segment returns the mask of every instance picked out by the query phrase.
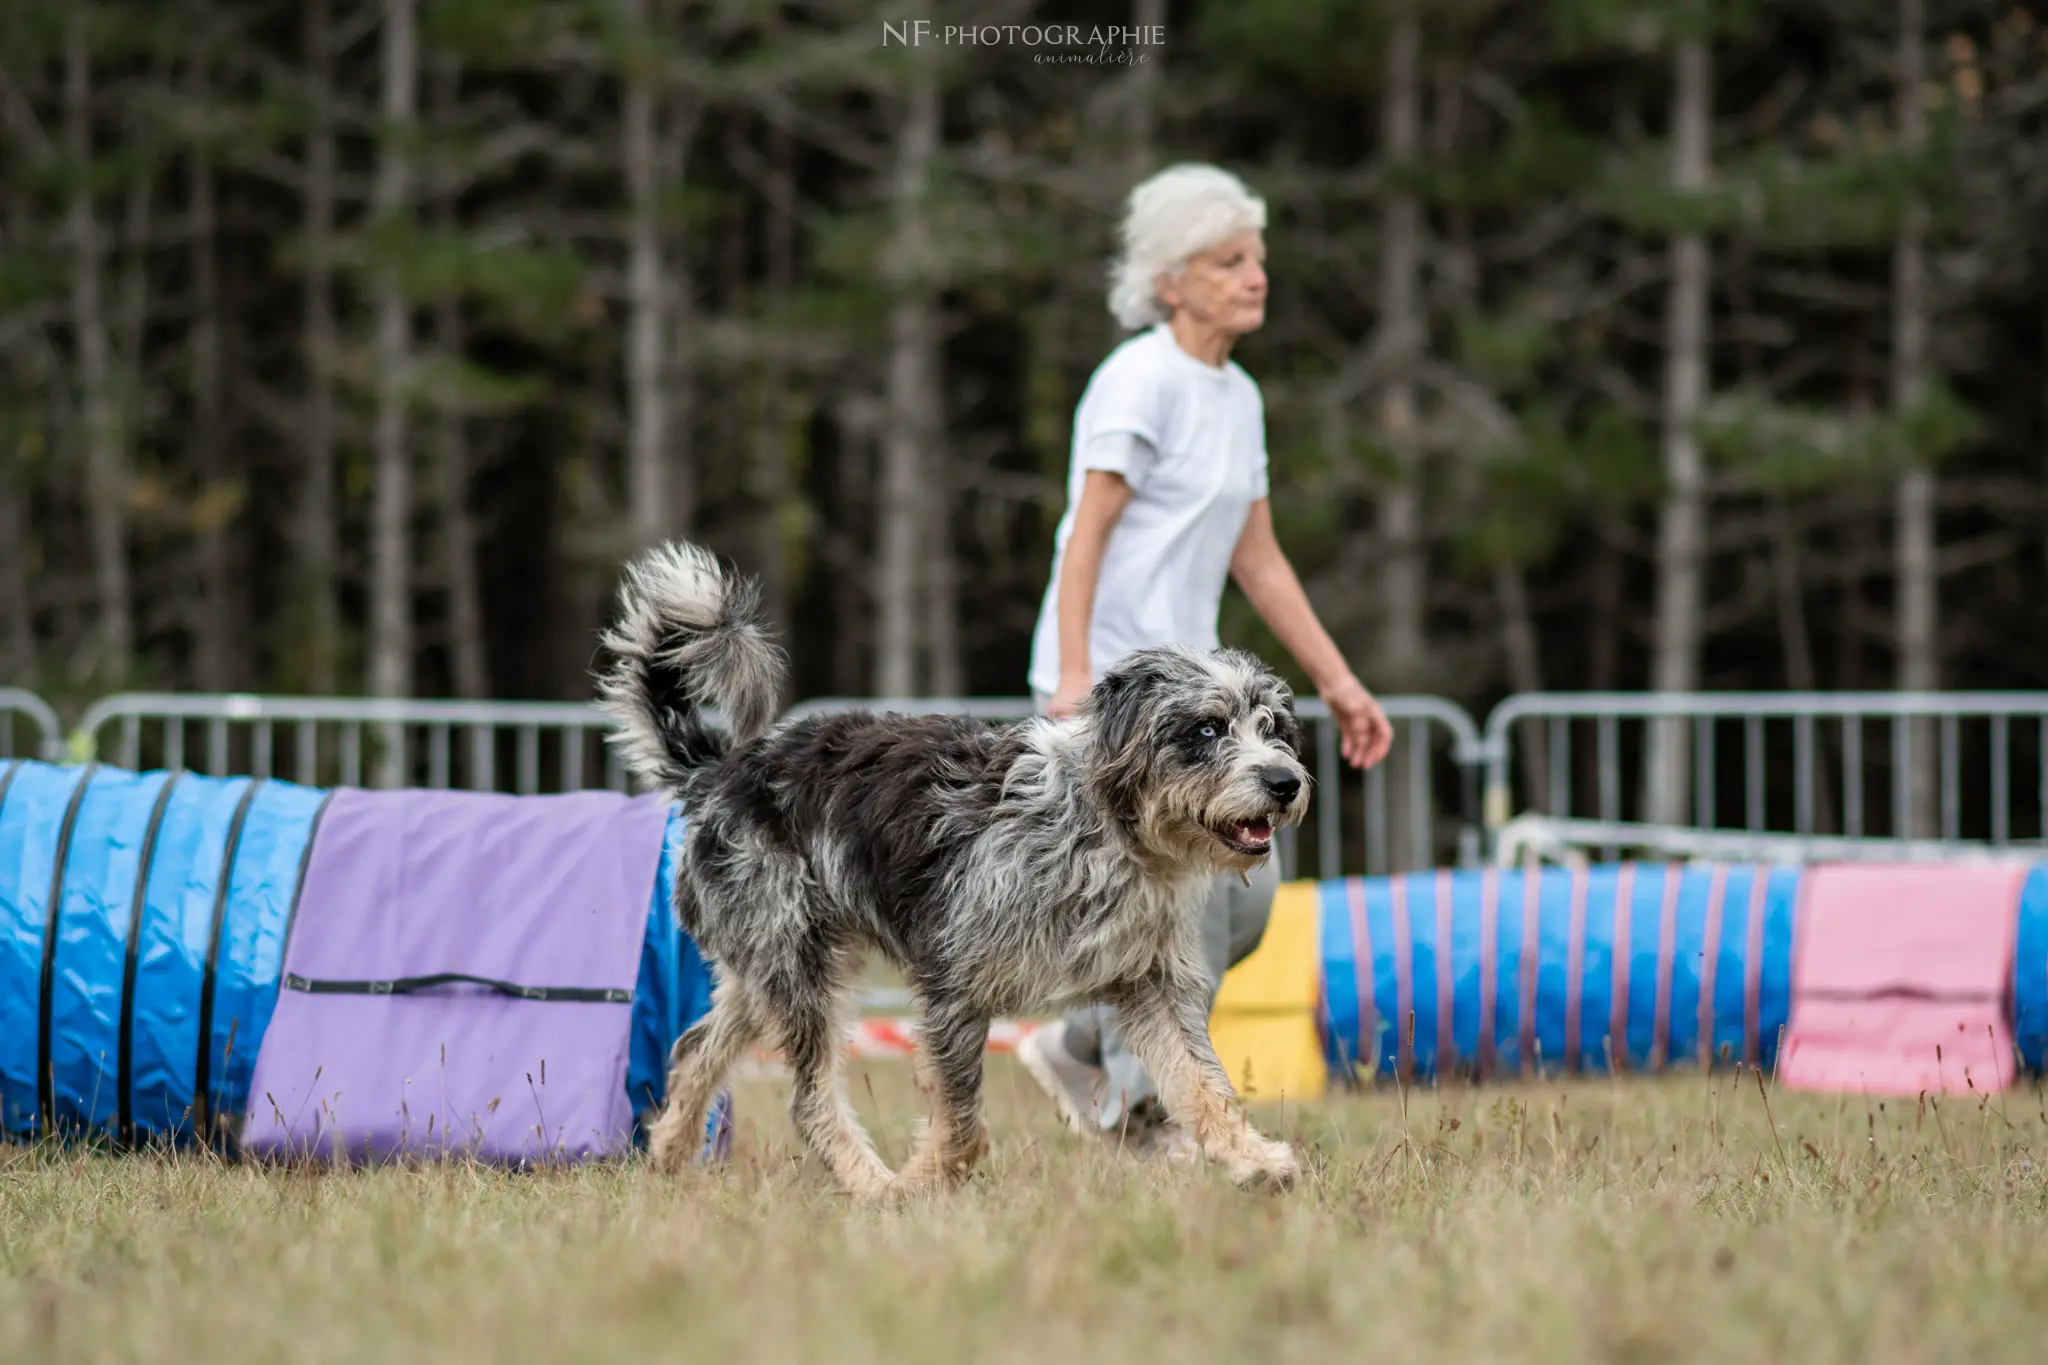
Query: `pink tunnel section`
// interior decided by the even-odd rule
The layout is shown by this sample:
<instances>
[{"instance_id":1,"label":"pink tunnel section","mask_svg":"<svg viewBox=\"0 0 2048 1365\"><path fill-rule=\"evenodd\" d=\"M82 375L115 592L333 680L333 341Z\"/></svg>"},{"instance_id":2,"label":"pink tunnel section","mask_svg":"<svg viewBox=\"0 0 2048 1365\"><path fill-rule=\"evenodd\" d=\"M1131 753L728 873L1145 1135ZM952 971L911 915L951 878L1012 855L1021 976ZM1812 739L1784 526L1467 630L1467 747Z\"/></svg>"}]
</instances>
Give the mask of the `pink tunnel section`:
<instances>
[{"instance_id":1,"label":"pink tunnel section","mask_svg":"<svg viewBox=\"0 0 2048 1365\"><path fill-rule=\"evenodd\" d=\"M2017 1066L2007 1006L2019 898L2029 869L2023 866L1961 867L1861 865L1809 869L1802 883L1787 1039L1780 1063L1782 1084L1799 1089L1895 1094L1988 1093L2011 1085Z\"/></svg>"}]
</instances>

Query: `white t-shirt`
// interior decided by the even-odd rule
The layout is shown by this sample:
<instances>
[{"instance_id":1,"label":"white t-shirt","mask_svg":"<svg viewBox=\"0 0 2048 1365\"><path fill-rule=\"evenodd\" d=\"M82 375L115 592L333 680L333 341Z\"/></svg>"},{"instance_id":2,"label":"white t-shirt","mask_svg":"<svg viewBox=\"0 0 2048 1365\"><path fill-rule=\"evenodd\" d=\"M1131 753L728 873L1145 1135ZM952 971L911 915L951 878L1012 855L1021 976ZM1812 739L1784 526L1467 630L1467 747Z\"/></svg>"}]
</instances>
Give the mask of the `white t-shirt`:
<instances>
[{"instance_id":1,"label":"white t-shirt","mask_svg":"<svg viewBox=\"0 0 2048 1365\"><path fill-rule=\"evenodd\" d=\"M1054 562L1034 637L1028 685L1048 695L1057 690L1060 673L1057 618L1058 578L1087 470L1120 472L1134 494L1109 536L1094 597L1088 664L1097 678L1127 652L1171 642L1208 650L1218 646L1218 613L1234 550L1252 505L1269 494L1262 397L1254 380L1233 361L1215 368L1184 352L1162 323L1125 340L1096 369L1076 409L1066 509L1057 529Z\"/></svg>"}]
</instances>

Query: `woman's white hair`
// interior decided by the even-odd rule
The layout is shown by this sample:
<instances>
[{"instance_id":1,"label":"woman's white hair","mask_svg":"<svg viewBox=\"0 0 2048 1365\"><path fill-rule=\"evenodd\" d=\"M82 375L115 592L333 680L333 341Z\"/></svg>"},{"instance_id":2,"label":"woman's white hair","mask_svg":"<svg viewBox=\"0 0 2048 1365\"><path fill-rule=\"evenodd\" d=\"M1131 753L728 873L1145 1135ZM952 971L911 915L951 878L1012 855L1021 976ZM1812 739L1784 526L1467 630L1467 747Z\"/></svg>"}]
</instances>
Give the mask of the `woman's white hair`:
<instances>
[{"instance_id":1,"label":"woman's white hair","mask_svg":"<svg viewBox=\"0 0 2048 1365\"><path fill-rule=\"evenodd\" d=\"M1167 320L1171 312L1157 296L1157 278L1177 276L1192 257L1244 231L1265 229L1267 207L1236 176L1213 165L1186 163L1164 169L1132 189L1120 231L1120 253L1111 271L1109 309L1124 327L1134 330Z\"/></svg>"}]
</instances>

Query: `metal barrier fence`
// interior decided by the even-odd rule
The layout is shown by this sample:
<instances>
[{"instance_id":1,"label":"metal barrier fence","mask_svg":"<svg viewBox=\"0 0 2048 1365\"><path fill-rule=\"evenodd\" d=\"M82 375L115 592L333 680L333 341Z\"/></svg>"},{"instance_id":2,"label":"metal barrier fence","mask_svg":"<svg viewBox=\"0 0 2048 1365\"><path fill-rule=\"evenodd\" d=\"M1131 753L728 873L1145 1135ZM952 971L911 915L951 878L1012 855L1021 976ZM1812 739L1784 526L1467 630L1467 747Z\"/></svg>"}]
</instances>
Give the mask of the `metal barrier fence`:
<instances>
[{"instance_id":1,"label":"metal barrier fence","mask_svg":"<svg viewBox=\"0 0 2048 1365\"><path fill-rule=\"evenodd\" d=\"M285 777L309 784L406 784L534 794L596 786L625 791L628 776L603 738L608 724L595 707L581 703L441 701L128 692L103 699L87 709L77 728L88 750L129 768L158 767ZM1281 857L1290 876L1299 865L1305 837L1320 877L1335 878L1351 868L1376 873L1427 868L1449 858L1471 866L1479 858L1479 731L1464 710L1439 697L1382 698L1397 735L1390 761L1360 777L1342 764L1337 728L1320 699L1303 699L1298 709L1309 735L1318 788L1311 827L1283 834ZM1029 698L824 698L803 702L786 713L792 718L860 708L1010 721L1033 714ZM54 744L58 731L52 713L46 729Z\"/></svg>"},{"instance_id":2,"label":"metal barrier fence","mask_svg":"<svg viewBox=\"0 0 2048 1365\"><path fill-rule=\"evenodd\" d=\"M1316 784L1312 821L1305 830L1283 830L1278 851L1284 873L1292 877L1302 865L1302 843L1309 843L1318 876L1329 880L1356 869L1369 875L1429 868L1451 857L1464 866L1476 865L1481 855L1479 780L1484 751L1478 727L1456 703L1430 695L1379 698L1396 732L1390 759L1362 776L1349 770L1341 758L1338 729L1320 698L1300 698L1296 710L1307 731ZM804 701L788 713L792 718L850 709L890 710L915 714L952 714L992 721L1015 721L1034 714L1030 698L923 698L879 699L835 697Z\"/></svg>"},{"instance_id":3,"label":"metal barrier fence","mask_svg":"<svg viewBox=\"0 0 2048 1365\"><path fill-rule=\"evenodd\" d=\"M1361 776L1341 763L1336 727L1319 699L1300 701L1319 789L1309 825L1282 838L1283 866L1327 877L1477 863L1487 842L1519 811L1549 817L1855 840L1933 838L1945 844L2048 843L2048 693L1868 693L1525 694L1504 700L1481 729L1455 704L1435 696L1382 698L1398 734L1390 761ZM626 790L629 779L605 740L605 717L589 704L128 693L105 698L86 710L73 745L123 764L282 776L314 784L405 784L533 793L595 787ZM64 754L63 734L53 708L26 690L0 688L0 756ZM1026 698L823 698L799 704L791 717L863 707L1013 721L1031 713ZM1678 760L1685 810L1655 809L1652 767ZM1675 740L1657 757L1653 731Z\"/></svg>"},{"instance_id":4,"label":"metal barrier fence","mask_svg":"<svg viewBox=\"0 0 2048 1365\"><path fill-rule=\"evenodd\" d=\"M1592 850L1624 850L1627 856L1657 859L1788 863L1872 861L1983 865L2026 857L2018 848L1999 849L1985 844L1732 831L1526 815L1511 820L1496 833L1492 860L1497 867L1510 868L1527 859L1570 864L1588 861Z\"/></svg>"},{"instance_id":5,"label":"metal barrier fence","mask_svg":"<svg viewBox=\"0 0 2048 1365\"><path fill-rule=\"evenodd\" d=\"M1517 778L1524 785L1524 808L1556 819L1588 813L1604 823L1635 819L1654 824L1862 839L1976 841L2000 848L2019 840L2048 841L2048 693L1863 693L1526 694L1510 698L1492 711L1485 731L1487 828L1496 832L1509 820ZM1657 810L1655 766L1670 764L1663 778L1685 809ZM1669 726L1661 756L1652 729Z\"/></svg>"},{"instance_id":6,"label":"metal barrier fence","mask_svg":"<svg viewBox=\"0 0 2048 1365\"><path fill-rule=\"evenodd\" d=\"M54 760L62 753L62 732L56 713L50 705L32 692L14 688L0 688L0 758L27 756Z\"/></svg>"},{"instance_id":7,"label":"metal barrier fence","mask_svg":"<svg viewBox=\"0 0 2048 1365\"><path fill-rule=\"evenodd\" d=\"M367 771L374 786L408 785L535 794L598 787L626 791L629 777L604 738L609 722L593 705L580 703L436 701L432 700L130 693L107 697L88 708L77 727L95 753L128 768L184 768L215 775L279 776L310 785L364 786Z\"/></svg>"}]
</instances>

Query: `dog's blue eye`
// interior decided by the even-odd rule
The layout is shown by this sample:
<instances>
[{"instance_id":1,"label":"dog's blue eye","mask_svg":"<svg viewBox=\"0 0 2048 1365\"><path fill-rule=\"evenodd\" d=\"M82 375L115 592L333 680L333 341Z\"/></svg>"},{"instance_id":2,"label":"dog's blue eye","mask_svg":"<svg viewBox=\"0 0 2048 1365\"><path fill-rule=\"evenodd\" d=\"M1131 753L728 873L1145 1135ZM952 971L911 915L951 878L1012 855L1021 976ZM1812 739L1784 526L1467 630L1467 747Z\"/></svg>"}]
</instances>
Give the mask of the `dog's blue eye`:
<instances>
[{"instance_id":1,"label":"dog's blue eye","mask_svg":"<svg viewBox=\"0 0 2048 1365\"><path fill-rule=\"evenodd\" d=\"M1205 739L1215 739L1218 734L1217 726L1206 724L1199 728L1199 735Z\"/></svg>"}]
</instances>

